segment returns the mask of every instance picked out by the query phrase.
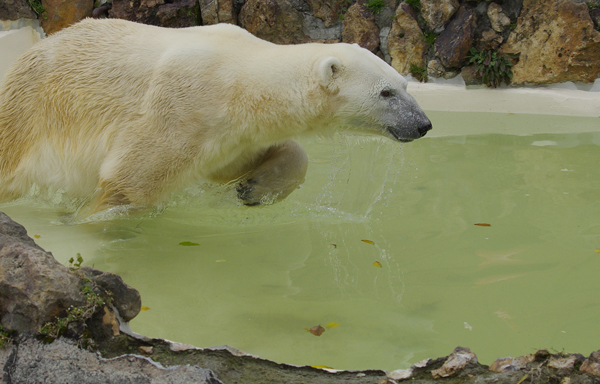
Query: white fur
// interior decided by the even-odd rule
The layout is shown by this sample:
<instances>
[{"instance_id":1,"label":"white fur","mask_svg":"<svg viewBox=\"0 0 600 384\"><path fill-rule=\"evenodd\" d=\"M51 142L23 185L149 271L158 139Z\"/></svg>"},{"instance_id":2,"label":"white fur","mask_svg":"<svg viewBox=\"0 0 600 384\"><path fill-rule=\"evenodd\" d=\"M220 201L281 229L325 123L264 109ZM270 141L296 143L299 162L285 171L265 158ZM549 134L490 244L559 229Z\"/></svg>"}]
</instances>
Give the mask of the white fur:
<instances>
[{"instance_id":1,"label":"white fur","mask_svg":"<svg viewBox=\"0 0 600 384\"><path fill-rule=\"evenodd\" d=\"M84 197L99 193L97 208L118 204L152 205L165 198L170 192L203 178L220 182L236 180L261 165L267 150L300 135L342 126L394 137L385 129L395 124L411 126L422 123L424 115L406 92L406 80L384 62L364 49L348 44L279 46L263 41L240 28L227 24L179 29L168 29L117 20L97 20L87 19L42 41L21 57L7 74L0 95L0 196L12 197L26 192L33 183ZM379 94L386 86L402 98L400 105L417 110L415 116L403 116L380 99Z\"/></svg>"}]
</instances>

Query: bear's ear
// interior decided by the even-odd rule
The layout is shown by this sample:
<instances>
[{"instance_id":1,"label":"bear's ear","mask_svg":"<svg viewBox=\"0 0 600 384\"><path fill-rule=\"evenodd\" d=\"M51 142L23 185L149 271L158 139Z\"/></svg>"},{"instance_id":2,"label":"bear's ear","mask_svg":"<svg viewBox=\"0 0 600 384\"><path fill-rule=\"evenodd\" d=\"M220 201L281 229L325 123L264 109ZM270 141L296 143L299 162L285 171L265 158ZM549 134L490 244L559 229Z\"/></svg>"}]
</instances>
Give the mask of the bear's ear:
<instances>
[{"instance_id":1,"label":"bear's ear","mask_svg":"<svg viewBox=\"0 0 600 384\"><path fill-rule=\"evenodd\" d=\"M322 59L318 64L317 72L319 83L321 86L327 89L332 93L338 92L338 86L334 80L337 78L341 70L341 63L339 59L335 57L331 56Z\"/></svg>"}]
</instances>

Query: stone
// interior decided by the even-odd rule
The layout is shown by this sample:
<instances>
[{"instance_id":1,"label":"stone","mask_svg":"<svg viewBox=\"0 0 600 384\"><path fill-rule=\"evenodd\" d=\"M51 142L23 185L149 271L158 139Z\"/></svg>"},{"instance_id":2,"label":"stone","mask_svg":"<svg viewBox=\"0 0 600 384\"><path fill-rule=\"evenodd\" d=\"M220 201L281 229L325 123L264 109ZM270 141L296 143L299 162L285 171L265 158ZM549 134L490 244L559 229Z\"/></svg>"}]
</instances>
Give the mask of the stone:
<instances>
[{"instance_id":1,"label":"stone","mask_svg":"<svg viewBox=\"0 0 600 384\"><path fill-rule=\"evenodd\" d=\"M59 31L83 19L83 18L91 16L94 4L94 0L42 0L42 5L46 11L45 16L41 18L41 25L46 34L51 34Z\"/></svg>"},{"instance_id":2,"label":"stone","mask_svg":"<svg viewBox=\"0 0 600 384\"><path fill-rule=\"evenodd\" d=\"M426 67L426 62L425 55L429 47L416 20L403 9L403 7L398 7L392 25L388 38L387 47L391 60L391 64L400 74L408 74L411 63L421 67Z\"/></svg>"},{"instance_id":3,"label":"stone","mask_svg":"<svg viewBox=\"0 0 600 384\"><path fill-rule=\"evenodd\" d=\"M435 54L446 68L459 68L463 65L469 50L473 45L476 17L475 12L466 6L461 6L454 19L449 23L447 28L438 36L434 44Z\"/></svg>"},{"instance_id":4,"label":"stone","mask_svg":"<svg viewBox=\"0 0 600 384\"><path fill-rule=\"evenodd\" d=\"M278 44L294 44L307 42L311 39L303 33L303 12L304 10L296 0L249 0L242 6L238 20L240 25L254 35L262 39Z\"/></svg>"},{"instance_id":5,"label":"stone","mask_svg":"<svg viewBox=\"0 0 600 384\"><path fill-rule=\"evenodd\" d=\"M436 78L440 78L449 79L458 76L459 72L457 71L448 71L441 63L438 59L433 59L428 62L427 67L427 71L428 75Z\"/></svg>"},{"instance_id":6,"label":"stone","mask_svg":"<svg viewBox=\"0 0 600 384\"><path fill-rule=\"evenodd\" d=\"M487 15L490 21L492 29L497 32L501 33L505 31L510 27L511 21L509 17L502 11L502 7L495 3L490 3L487 10Z\"/></svg>"},{"instance_id":7,"label":"stone","mask_svg":"<svg viewBox=\"0 0 600 384\"><path fill-rule=\"evenodd\" d=\"M182 384L190 383L207 384L223 384L212 371L193 365L183 365L166 367L145 357L134 355L125 355L110 359L105 359L96 354L80 348L63 338L59 338L52 343L45 344L33 339L21 340L17 346L11 348L10 357L4 367L5 377L9 377L11 383L24 383L41 382L32 380L32 378L52 378L52 382L61 383L95 384L100 383L129 383Z\"/></svg>"},{"instance_id":8,"label":"stone","mask_svg":"<svg viewBox=\"0 0 600 384\"><path fill-rule=\"evenodd\" d=\"M227 23L236 24L237 15L235 14L233 0L200 0L199 4L200 6L200 11L203 25L210 25L220 23Z\"/></svg>"},{"instance_id":9,"label":"stone","mask_svg":"<svg viewBox=\"0 0 600 384\"><path fill-rule=\"evenodd\" d=\"M594 8L590 11L590 15L593 21L596 28L600 28L600 4L598 7Z\"/></svg>"},{"instance_id":10,"label":"stone","mask_svg":"<svg viewBox=\"0 0 600 384\"><path fill-rule=\"evenodd\" d=\"M31 8L26 0L5 0L0 3L0 20L17 20L22 18L33 19L37 19L37 15Z\"/></svg>"},{"instance_id":11,"label":"stone","mask_svg":"<svg viewBox=\"0 0 600 384\"><path fill-rule=\"evenodd\" d=\"M534 362L535 358L533 354L529 354L524 356L514 358L512 357L498 358L489 366L489 370L493 372L507 372L520 370L526 368L527 364Z\"/></svg>"},{"instance_id":12,"label":"stone","mask_svg":"<svg viewBox=\"0 0 600 384\"><path fill-rule=\"evenodd\" d=\"M387 375L389 379L396 380L406 380L412 377L413 371L412 367L408 369L401 370L403 369L393 371L388 373Z\"/></svg>"},{"instance_id":13,"label":"stone","mask_svg":"<svg viewBox=\"0 0 600 384\"><path fill-rule=\"evenodd\" d=\"M140 346L139 349L141 353L148 355L152 355L153 353L153 347L151 346Z\"/></svg>"},{"instance_id":14,"label":"stone","mask_svg":"<svg viewBox=\"0 0 600 384\"><path fill-rule=\"evenodd\" d=\"M343 22L344 28L342 34L342 41L348 43L356 43L362 47L371 51L372 52L376 52L380 44L379 29L374 20L373 14L363 5L359 3L355 3L350 7L345 15Z\"/></svg>"},{"instance_id":15,"label":"stone","mask_svg":"<svg viewBox=\"0 0 600 384\"><path fill-rule=\"evenodd\" d=\"M582 355L578 354L571 354L567 356L553 356L549 359L548 363L548 367L556 369L565 369L572 370L578 362L580 364L586 359Z\"/></svg>"},{"instance_id":16,"label":"stone","mask_svg":"<svg viewBox=\"0 0 600 384\"><path fill-rule=\"evenodd\" d=\"M13 221L0 211L0 323L7 330L22 332L37 332L42 325L57 318L66 316L68 307L81 307L86 305L86 298L81 291L84 276L93 282L94 291L102 297L113 297L112 303L124 320L129 321L138 314L141 308L141 299L138 291L126 285L120 277L108 272L103 272L87 267L81 267L78 271L74 272L56 261L51 253L46 252L29 237L24 227ZM86 323L95 338L109 338L119 334L120 324L110 304L99 307ZM83 331L83 324L71 323L68 328L73 337L78 337Z\"/></svg>"},{"instance_id":17,"label":"stone","mask_svg":"<svg viewBox=\"0 0 600 384\"><path fill-rule=\"evenodd\" d=\"M146 24L175 28L194 26L199 24L199 15L200 11L199 4L194 0L113 0L112 8L109 12L110 17L129 20Z\"/></svg>"},{"instance_id":18,"label":"stone","mask_svg":"<svg viewBox=\"0 0 600 384\"><path fill-rule=\"evenodd\" d=\"M388 37L390 33L391 29L391 27L384 27L380 29L380 52L383 56L383 58L389 65L391 62L391 58L389 54L388 47Z\"/></svg>"},{"instance_id":19,"label":"stone","mask_svg":"<svg viewBox=\"0 0 600 384\"><path fill-rule=\"evenodd\" d=\"M512 68L514 75L512 81L513 85L536 84L548 84L569 81L591 83L600 76L600 33L594 27L585 3L575 3L568 0L545 1L541 0L524 0L522 12L517 21L516 28L512 31L500 50L509 53L521 53L519 60Z\"/></svg>"},{"instance_id":20,"label":"stone","mask_svg":"<svg viewBox=\"0 0 600 384\"><path fill-rule=\"evenodd\" d=\"M327 26L321 19L305 13L302 27L304 35L315 41L332 43L336 43L341 41L344 26L341 21L331 25Z\"/></svg>"},{"instance_id":21,"label":"stone","mask_svg":"<svg viewBox=\"0 0 600 384\"><path fill-rule=\"evenodd\" d=\"M82 306L85 302L85 298L80 291L81 280L67 268L56 261L52 255L44 251L39 247L27 236L24 228L11 220L8 216L0 212L0 322L6 330L25 331L35 331L42 325L60 315L64 315L70 306Z\"/></svg>"},{"instance_id":22,"label":"stone","mask_svg":"<svg viewBox=\"0 0 600 384\"><path fill-rule=\"evenodd\" d=\"M580 371L584 373L598 377L600 377L600 350L599 350L592 353L583 363L580 367Z\"/></svg>"},{"instance_id":23,"label":"stone","mask_svg":"<svg viewBox=\"0 0 600 384\"><path fill-rule=\"evenodd\" d=\"M503 41L503 37L498 33L492 29L483 30L480 40L476 42L476 47L479 51L496 50L499 48Z\"/></svg>"},{"instance_id":24,"label":"stone","mask_svg":"<svg viewBox=\"0 0 600 384\"><path fill-rule=\"evenodd\" d=\"M348 0L306 0L309 6L313 16L323 21L325 27L329 27L333 25L338 23L344 17L344 12L348 6Z\"/></svg>"},{"instance_id":25,"label":"stone","mask_svg":"<svg viewBox=\"0 0 600 384\"><path fill-rule=\"evenodd\" d=\"M481 78L477 73L476 69L473 64L462 68L460 73L464 81L466 86L477 86L482 84L482 82Z\"/></svg>"},{"instance_id":26,"label":"stone","mask_svg":"<svg viewBox=\"0 0 600 384\"><path fill-rule=\"evenodd\" d=\"M475 354L471 352L469 348L457 347L450 355L443 365L438 369L432 370L431 373L434 379L438 379L444 377L449 377L457 374L464 369L469 362L476 363L478 362L477 358Z\"/></svg>"},{"instance_id":27,"label":"stone","mask_svg":"<svg viewBox=\"0 0 600 384\"><path fill-rule=\"evenodd\" d=\"M430 29L437 33L443 31L445 26L455 13L459 9L460 5L458 0L421 0L421 14Z\"/></svg>"},{"instance_id":28,"label":"stone","mask_svg":"<svg viewBox=\"0 0 600 384\"><path fill-rule=\"evenodd\" d=\"M88 267L82 267L81 271L93 281L98 286L104 290L104 292L113 298L113 304L118 311L122 319L127 322L133 319L141 311L141 297L138 291L124 283L121 277L115 274L108 272L104 272Z\"/></svg>"}]
</instances>

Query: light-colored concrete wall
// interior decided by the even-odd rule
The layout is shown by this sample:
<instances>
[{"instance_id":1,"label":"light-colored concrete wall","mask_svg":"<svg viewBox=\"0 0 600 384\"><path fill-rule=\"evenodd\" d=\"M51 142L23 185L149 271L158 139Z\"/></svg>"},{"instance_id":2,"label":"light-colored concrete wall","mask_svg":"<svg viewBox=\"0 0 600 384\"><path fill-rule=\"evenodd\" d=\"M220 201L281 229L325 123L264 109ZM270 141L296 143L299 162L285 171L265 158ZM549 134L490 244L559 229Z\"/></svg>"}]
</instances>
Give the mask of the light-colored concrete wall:
<instances>
[{"instance_id":1,"label":"light-colored concrete wall","mask_svg":"<svg viewBox=\"0 0 600 384\"><path fill-rule=\"evenodd\" d=\"M0 21L0 82L3 78L6 71L18 57L42 38L41 34L35 29L37 21L36 19L34 24L33 20L29 22L21 21Z\"/></svg>"}]
</instances>

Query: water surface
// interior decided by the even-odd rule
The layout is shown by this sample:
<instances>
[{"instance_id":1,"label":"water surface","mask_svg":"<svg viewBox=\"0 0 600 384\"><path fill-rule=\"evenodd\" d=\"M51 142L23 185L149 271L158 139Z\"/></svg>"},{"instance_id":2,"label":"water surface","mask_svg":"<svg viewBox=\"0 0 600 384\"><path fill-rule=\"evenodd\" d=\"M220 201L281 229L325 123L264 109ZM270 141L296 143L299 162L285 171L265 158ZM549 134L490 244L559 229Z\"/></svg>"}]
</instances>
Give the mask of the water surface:
<instances>
[{"instance_id":1,"label":"water surface","mask_svg":"<svg viewBox=\"0 0 600 384\"><path fill-rule=\"evenodd\" d=\"M600 133L585 133L598 129L598 119L508 115L432 113L432 122L440 137L429 137L401 146L387 139L343 135L327 139L302 140L311 160L306 183L282 203L265 207L243 207L236 201L234 189L201 185L176 194L166 207L139 214L96 218L87 222L69 223L69 208L59 194L31 197L0 205L0 209L24 225L39 244L63 263L80 252L85 265L120 274L126 282L139 290L146 308L130 323L135 332L204 347L226 344L265 358L293 364L323 365L341 369L402 369L423 358L447 355L458 345L470 347L487 365L497 357L526 354L542 347L586 354L598 349L600 306L599 288L600 249ZM327 328L321 336L316 337L305 329L319 324ZM503 134L476 134L490 123ZM456 131L470 134L443 136ZM577 133L542 133L568 130ZM182 247L181 241L199 244Z\"/></svg>"}]
</instances>

